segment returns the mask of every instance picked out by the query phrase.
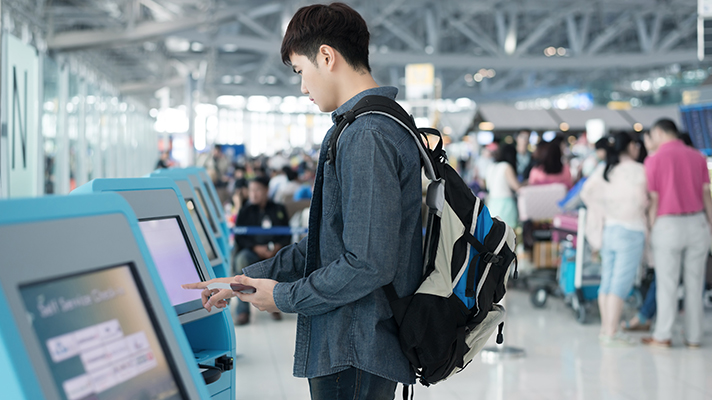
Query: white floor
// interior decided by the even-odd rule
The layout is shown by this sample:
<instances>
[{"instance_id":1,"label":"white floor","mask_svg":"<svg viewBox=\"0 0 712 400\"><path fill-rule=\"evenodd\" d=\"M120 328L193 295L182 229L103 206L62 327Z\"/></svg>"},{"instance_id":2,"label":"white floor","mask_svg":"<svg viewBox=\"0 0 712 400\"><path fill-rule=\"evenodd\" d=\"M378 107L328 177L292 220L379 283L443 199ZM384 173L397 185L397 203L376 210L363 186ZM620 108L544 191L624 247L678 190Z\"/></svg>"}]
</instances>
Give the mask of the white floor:
<instances>
[{"instance_id":1,"label":"white floor","mask_svg":"<svg viewBox=\"0 0 712 400\"><path fill-rule=\"evenodd\" d=\"M680 330L676 331L672 349L657 349L640 346L629 348L601 348L597 339L599 327L595 306L587 325L581 325L576 322L572 311L559 299L551 298L544 309L534 309L529 302L528 292L511 289L507 296L508 317L504 332L506 345L524 348L526 352L525 358L504 361L494 364L485 364L479 356L461 373L447 381L428 388L416 386L415 398L421 400L454 400L477 399L505 400L693 400L712 399L712 310L706 310L706 335L701 349L693 350L683 346ZM296 322L296 315L286 315L282 321L272 321L269 315L253 309L251 325L236 327L237 347L236 371L238 400L309 400L308 381L291 376ZM396 391L399 399L401 387Z\"/></svg>"}]
</instances>

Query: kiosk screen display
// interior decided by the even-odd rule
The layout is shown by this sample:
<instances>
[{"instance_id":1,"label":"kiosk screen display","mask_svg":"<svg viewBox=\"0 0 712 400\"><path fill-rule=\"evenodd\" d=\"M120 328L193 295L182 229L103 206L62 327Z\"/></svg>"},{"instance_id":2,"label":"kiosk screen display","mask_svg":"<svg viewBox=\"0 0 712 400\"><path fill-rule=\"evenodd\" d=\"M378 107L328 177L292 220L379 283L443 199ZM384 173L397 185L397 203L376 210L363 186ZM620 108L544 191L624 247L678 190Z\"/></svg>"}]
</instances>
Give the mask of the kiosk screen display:
<instances>
[{"instance_id":1,"label":"kiosk screen display","mask_svg":"<svg viewBox=\"0 0 712 400\"><path fill-rule=\"evenodd\" d=\"M206 202L201 189L196 188L197 197L196 198L200 207L203 209L204 213L208 218L211 228L216 235L219 233L218 229L214 222L214 219L208 207L206 207Z\"/></svg>"},{"instance_id":2,"label":"kiosk screen display","mask_svg":"<svg viewBox=\"0 0 712 400\"><path fill-rule=\"evenodd\" d=\"M214 249L211 244L206 232L205 227L196 209L193 201L189 199L186 199L186 204L203 246L210 261L214 261L217 257L216 253Z\"/></svg>"},{"instance_id":3,"label":"kiosk screen display","mask_svg":"<svg viewBox=\"0 0 712 400\"><path fill-rule=\"evenodd\" d=\"M160 332L155 329L154 317L150 313L130 266L123 265L39 283L20 286L20 292L30 321L40 343L41 349L61 398L67 400L92 399L100 400L129 399L186 399L181 384L171 367L172 363Z\"/></svg>"},{"instance_id":4,"label":"kiosk screen display","mask_svg":"<svg viewBox=\"0 0 712 400\"><path fill-rule=\"evenodd\" d=\"M139 225L163 284L171 302L179 315L202 308L200 291L181 289L182 284L198 282L202 280L197 267L177 218L172 217L164 219L141 220Z\"/></svg>"}]
</instances>

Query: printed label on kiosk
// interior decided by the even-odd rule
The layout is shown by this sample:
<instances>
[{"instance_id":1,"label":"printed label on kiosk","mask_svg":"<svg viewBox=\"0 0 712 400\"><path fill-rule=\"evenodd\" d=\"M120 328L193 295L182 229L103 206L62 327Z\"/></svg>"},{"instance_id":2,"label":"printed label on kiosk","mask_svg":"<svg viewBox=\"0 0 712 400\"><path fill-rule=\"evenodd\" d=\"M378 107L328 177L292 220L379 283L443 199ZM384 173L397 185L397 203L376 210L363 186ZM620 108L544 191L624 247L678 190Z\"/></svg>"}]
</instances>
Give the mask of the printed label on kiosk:
<instances>
[{"instance_id":1,"label":"printed label on kiosk","mask_svg":"<svg viewBox=\"0 0 712 400\"><path fill-rule=\"evenodd\" d=\"M44 345L43 352L57 387L62 388L63 398L69 400L92 399L186 399L176 379L165 351L161 334L154 329L154 318L146 308L141 288L137 284L130 265L121 265L49 281L20 286L20 292L33 328L40 342Z\"/></svg>"}]
</instances>

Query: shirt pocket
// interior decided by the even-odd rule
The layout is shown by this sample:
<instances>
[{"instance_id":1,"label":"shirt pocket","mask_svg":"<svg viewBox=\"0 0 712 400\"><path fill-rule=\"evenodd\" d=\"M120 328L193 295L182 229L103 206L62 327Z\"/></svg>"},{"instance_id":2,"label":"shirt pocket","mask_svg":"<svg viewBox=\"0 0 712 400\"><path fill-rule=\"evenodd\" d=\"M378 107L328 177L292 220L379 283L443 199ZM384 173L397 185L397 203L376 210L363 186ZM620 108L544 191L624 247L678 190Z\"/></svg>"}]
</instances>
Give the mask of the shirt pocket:
<instances>
[{"instance_id":1,"label":"shirt pocket","mask_svg":"<svg viewBox=\"0 0 712 400\"><path fill-rule=\"evenodd\" d=\"M328 163L324 165L324 179L322 201L322 216L326 219L332 217L335 211L337 203L340 201L340 193L338 180L336 174L334 163Z\"/></svg>"}]
</instances>

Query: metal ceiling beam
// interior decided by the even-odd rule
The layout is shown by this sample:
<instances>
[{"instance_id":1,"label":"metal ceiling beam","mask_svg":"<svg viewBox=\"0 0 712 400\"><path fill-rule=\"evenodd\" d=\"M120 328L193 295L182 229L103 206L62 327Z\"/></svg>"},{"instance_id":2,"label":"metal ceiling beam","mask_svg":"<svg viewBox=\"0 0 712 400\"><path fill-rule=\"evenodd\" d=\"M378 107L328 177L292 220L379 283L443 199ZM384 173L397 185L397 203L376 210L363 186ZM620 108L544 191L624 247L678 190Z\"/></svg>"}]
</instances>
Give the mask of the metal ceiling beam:
<instances>
[{"instance_id":1,"label":"metal ceiling beam","mask_svg":"<svg viewBox=\"0 0 712 400\"><path fill-rule=\"evenodd\" d=\"M664 53L642 54L619 54L573 57L542 57L534 56L514 58L484 57L456 54L439 54L435 55L417 54L401 52L375 53L371 55L371 65L378 66L405 65L412 63L432 63L435 67L444 69L477 68L483 67L487 68L504 69L521 68L525 65L527 69L564 70L582 70L604 68L636 68L641 69L651 67L668 65L675 63L697 62L696 50L692 49Z\"/></svg>"},{"instance_id":2,"label":"metal ceiling beam","mask_svg":"<svg viewBox=\"0 0 712 400\"><path fill-rule=\"evenodd\" d=\"M659 52L664 52L670 49L678 43L682 39L688 35L692 34L697 28L696 24L695 24L697 17L696 15L692 15L679 24L677 29L669 33L660 43Z\"/></svg>"},{"instance_id":3,"label":"metal ceiling beam","mask_svg":"<svg viewBox=\"0 0 712 400\"><path fill-rule=\"evenodd\" d=\"M109 30L82 30L59 33L48 39L49 49L66 51L93 48L108 47L146 40L196 28L204 25L213 26L233 19L243 11L231 11L233 12L216 13L217 17L204 16L185 18L162 22L147 22L137 25L134 29L121 31Z\"/></svg>"},{"instance_id":4,"label":"metal ceiling beam","mask_svg":"<svg viewBox=\"0 0 712 400\"><path fill-rule=\"evenodd\" d=\"M399 24L394 22L390 20L384 20L381 25L390 31L412 49L418 51L423 51L424 47L419 41L415 39L414 34Z\"/></svg>"},{"instance_id":5,"label":"metal ceiling beam","mask_svg":"<svg viewBox=\"0 0 712 400\"><path fill-rule=\"evenodd\" d=\"M596 53L612 40L622 33L624 31L630 27L631 23L630 14L625 13L619 17L606 29L593 40L586 52L588 55L592 55Z\"/></svg>"},{"instance_id":6,"label":"metal ceiling beam","mask_svg":"<svg viewBox=\"0 0 712 400\"><path fill-rule=\"evenodd\" d=\"M576 6L546 18L540 23L534 31L529 34L523 42L519 45L514 53L514 56L520 56L526 53L529 49L532 46L541 40L549 31L552 28L563 18L567 15L580 10L580 6Z\"/></svg>"},{"instance_id":7,"label":"metal ceiling beam","mask_svg":"<svg viewBox=\"0 0 712 400\"><path fill-rule=\"evenodd\" d=\"M474 30L479 28L471 28L462 21L454 18L449 21L450 25L471 41L493 55L499 55L500 51L498 47L487 35L482 32L477 32Z\"/></svg>"}]
</instances>

